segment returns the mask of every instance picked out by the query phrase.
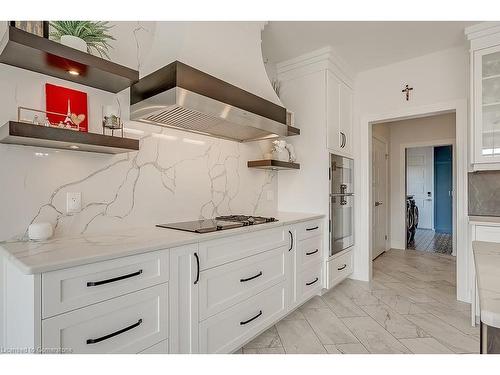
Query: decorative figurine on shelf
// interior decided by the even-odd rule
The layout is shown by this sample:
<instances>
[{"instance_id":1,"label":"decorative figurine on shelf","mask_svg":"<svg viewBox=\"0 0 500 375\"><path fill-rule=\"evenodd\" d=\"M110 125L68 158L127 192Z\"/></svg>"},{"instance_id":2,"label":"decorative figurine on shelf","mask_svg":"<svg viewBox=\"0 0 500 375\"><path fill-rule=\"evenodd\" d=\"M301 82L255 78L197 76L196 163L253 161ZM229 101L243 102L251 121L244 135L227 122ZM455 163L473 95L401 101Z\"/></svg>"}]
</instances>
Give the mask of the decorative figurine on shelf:
<instances>
[{"instance_id":1,"label":"decorative figurine on shelf","mask_svg":"<svg viewBox=\"0 0 500 375\"><path fill-rule=\"evenodd\" d=\"M296 156L295 152L294 147L292 144L286 143L286 145L285 147L289 154L289 161L291 162L295 162L296 160Z\"/></svg>"},{"instance_id":2,"label":"decorative figurine on shelf","mask_svg":"<svg viewBox=\"0 0 500 375\"><path fill-rule=\"evenodd\" d=\"M293 145L290 144L283 140L276 140L272 142L273 146L271 152L271 158L277 160L291 162L296 162L296 156L295 151Z\"/></svg>"},{"instance_id":3,"label":"decorative figurine on shelf","mask_svg":"<svg viewBox=\"0 0 500 375\"><path fill-rule=\"evenodd\" d=\"M119 107L117 110L112 106L108 105L102 107L102 115L103 121L102 119L103 132L104 136L106 133L106 129L111 129L111 135L114 136L114 130L121 130L121 137L123 137L123 123L121 119L120 113L121 111Z\"/></svg>"}]
</instances>

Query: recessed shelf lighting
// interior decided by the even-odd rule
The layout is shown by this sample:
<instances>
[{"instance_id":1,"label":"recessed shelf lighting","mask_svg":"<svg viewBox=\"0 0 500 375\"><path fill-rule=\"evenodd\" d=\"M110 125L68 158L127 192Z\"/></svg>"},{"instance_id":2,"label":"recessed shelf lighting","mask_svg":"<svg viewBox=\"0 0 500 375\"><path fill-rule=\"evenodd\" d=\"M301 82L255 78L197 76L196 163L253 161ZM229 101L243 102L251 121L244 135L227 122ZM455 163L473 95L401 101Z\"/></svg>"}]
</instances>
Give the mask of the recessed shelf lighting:
<instances>
[{"instance_id":1,"label":"recessed shelf lighting","mask_svg":"<svg viewBox=\"0 0 500 375\"><path fill-rule=\"evenodd\" d=\"M68 73L74 76L78 76L80 73L78 71L74 70L68 70Z\"/></svg>"},{"instance_id":2,"label":"recessed shelf lighting","mask_svg":"<svg viewBox=\"0 0 500 375\"><path fill-rule=\"evenodd\" d=\"M79 149L79 146L75 145L70 145L69 148L74 149Z\"/></svg>"}]
</instances>

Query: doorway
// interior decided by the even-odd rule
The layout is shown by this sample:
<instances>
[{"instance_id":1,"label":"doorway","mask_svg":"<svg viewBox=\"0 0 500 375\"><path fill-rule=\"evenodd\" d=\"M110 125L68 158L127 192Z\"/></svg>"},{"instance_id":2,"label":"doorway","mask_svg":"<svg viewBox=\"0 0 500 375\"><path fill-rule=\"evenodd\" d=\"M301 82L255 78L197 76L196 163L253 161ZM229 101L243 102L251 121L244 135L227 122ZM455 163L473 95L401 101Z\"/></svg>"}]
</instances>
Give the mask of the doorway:
<instances>
[{"instance_id":1,"label":"doorway","mask_svg":"<svg viewBox=\"0 0 500 375\"><path fill-rule=\"evenodd\" d=\"M357 230L353 278L363 280L371 280L372 276L373 224L373 212L374 208L372 186L372 141L376 125L411 119L416 119L448 113L454 113L456 119L455 123L456 133L454 138L440 144L448 144L453 143L454 198L453 211L453 247L456 258L456 291L458 300L470 302L471 290L472 283L468 273L472 262L468 251L469 241L467 214L467 141L468 137L467 118L467 100L455 100L395 110L391 112L382 112L378 114L360 115L359 129L360 137L358 164L356 175L357 186L356 225ZM389 205L390 218L389 237L390 247L405 249L405 229L404 150L394 148L389 142L389 157L390 171L393 167L398 168L401 163L401 181L395 182L389 177L390 182L389 195L391 201ZM425 146L429 144L412 144L408 147ZM420 138L415 137L410 142L422 142ZM401 190L392 189L393 184L401 186ZM394 196L397 200L395 208L391 203ZM393 246L401 243L402 247ZM393 217L397 220L393 224ZM419 135L426 134L422 131Z\"/></svg>"},{"instance_id":2,"label":"doorway","mask_svg":"<svg viewBox=\"0 0 500 375\"><path fill-rule=\"evenodd\" d=\"M406 249L417 250L450 255L453 253L453 235L452 231L453 225L453 148L451 144L447 145L416 147L409 147L405 149L406 203Z\"/></svg>"}]
</instances>

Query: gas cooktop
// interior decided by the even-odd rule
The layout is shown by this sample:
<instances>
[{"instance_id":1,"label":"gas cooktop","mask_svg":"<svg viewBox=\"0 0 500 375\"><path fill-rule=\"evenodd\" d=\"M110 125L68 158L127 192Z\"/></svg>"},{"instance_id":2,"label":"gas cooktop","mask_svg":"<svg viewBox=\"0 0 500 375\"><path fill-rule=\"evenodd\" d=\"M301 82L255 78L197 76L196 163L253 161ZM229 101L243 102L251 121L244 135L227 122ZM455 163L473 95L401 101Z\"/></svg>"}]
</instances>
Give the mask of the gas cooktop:
<instances>
[{"instance_id":1,"label":"gas cooktop","mask_svg":"<svg viewBox=\"0 0 500 375\"><path fill-rule=\"evenodd\" d=\"M270 217L239 215L229 215L225 216L219 216L214 219L206 219L191 221L162 224L158 224L157 227L173 229L187 231L197 233L205 233L228 229L236 228L246 226L262 224L277 221L274 217Z\"/></svg>"}]
</instances>

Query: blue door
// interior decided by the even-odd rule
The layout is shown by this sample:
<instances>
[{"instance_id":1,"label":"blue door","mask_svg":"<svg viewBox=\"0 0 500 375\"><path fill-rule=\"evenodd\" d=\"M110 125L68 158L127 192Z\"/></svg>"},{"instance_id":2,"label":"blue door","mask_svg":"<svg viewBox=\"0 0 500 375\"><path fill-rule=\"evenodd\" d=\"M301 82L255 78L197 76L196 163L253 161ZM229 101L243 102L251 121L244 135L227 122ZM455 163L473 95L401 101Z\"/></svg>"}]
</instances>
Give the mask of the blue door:
<instances>
[{"instance_id":1,"label":"blue door","mask_svg":"<svg viewBox=\"0 0 500 375\"><path fill-rule=\"evenodd\" d=\"M435 231L441 233L452 233L452 178L452 167L453 163L452 158L452 145L448 146L440 146L434 148L434 187L435 193L434 216L434 221Z\"/></svg>"}]
</instances>

